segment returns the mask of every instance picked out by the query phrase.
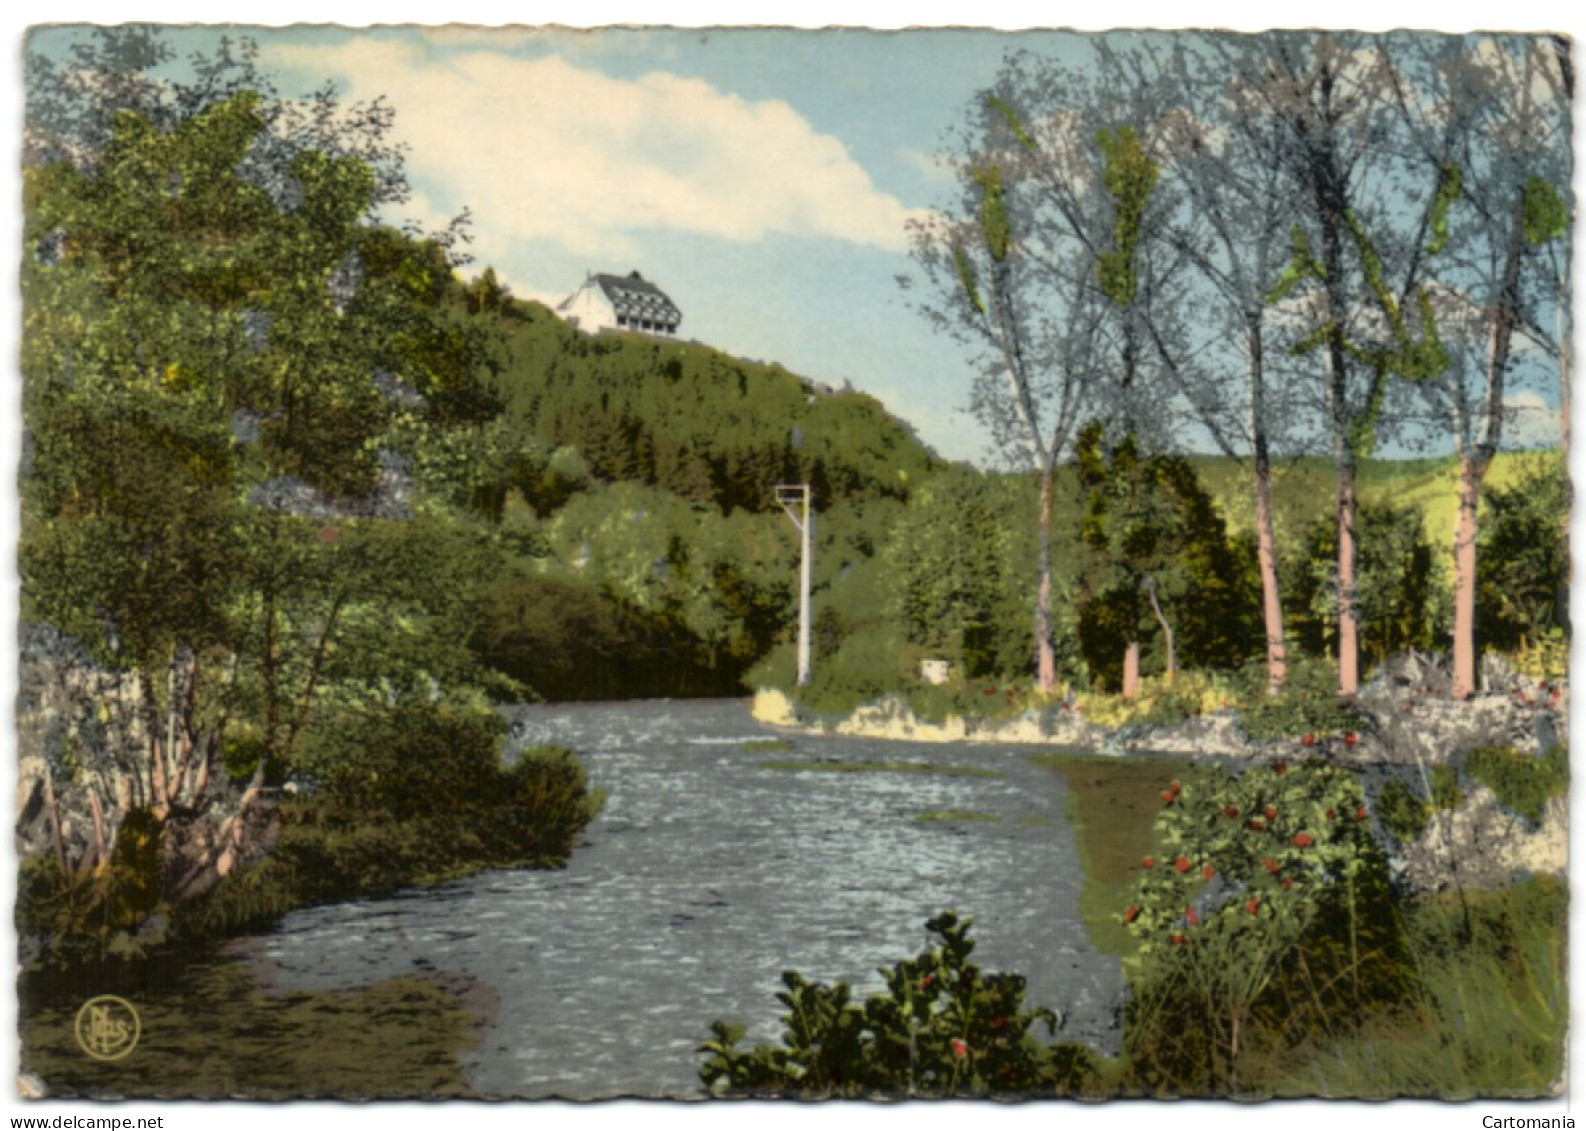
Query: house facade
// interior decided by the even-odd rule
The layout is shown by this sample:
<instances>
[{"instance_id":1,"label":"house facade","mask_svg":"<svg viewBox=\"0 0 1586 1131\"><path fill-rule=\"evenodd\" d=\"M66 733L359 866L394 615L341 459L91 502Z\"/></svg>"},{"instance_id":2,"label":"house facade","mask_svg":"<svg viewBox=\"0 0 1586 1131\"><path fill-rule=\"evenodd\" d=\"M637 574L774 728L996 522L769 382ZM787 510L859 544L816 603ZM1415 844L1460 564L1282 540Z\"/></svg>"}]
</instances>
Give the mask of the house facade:
<instances>
[{"instance_id":1,"label":"house facade","mask_svg":"<svg viewBox=\"0 0 1586 1131\"><path fill-rule=\"evenodd\" d=\"M682 318L682 312L663 291L635 270L627 275L591 274L583 284L556 307L556 313L570 325L586 333L594 334L606 331L635 332L669 336L675 335Z\"/></svg>"}]
</instances>

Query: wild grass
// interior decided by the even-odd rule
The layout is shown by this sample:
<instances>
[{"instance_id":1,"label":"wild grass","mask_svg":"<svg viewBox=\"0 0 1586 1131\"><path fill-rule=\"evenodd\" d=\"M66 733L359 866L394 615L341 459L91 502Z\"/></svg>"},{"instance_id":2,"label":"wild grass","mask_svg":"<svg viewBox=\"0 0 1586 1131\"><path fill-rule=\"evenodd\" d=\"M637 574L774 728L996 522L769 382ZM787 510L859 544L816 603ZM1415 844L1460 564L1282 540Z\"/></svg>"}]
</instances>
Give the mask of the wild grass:
<instances>
[{"instance_id":1,"label":"wild grass","mask_svg":"<svg viewBox=\"0 0 1586 1131\"><path fill-rule=\"evenodd\" d=\"M1566 916L1568 892L1560 882L1538 876L1505 891L1442 895L1407 909L1404 922L1419 974L1420 994L1401 1012L1373 1020L1351 1035L1323 1044L1304 1047L1267 1065L1266 1089L1273 1095L1319 1095L1360 1097L1421 1096L1449 1099L1546 1096L1561 1088L1568 1017Z\"/></svg>"},{"instance_id":2,"label":"wild grass","mask_svg":"<svg viewBox=\"0 0 1586 1131\"><path fill-rule=\"evenodd\" d=\"M1079 910L1092 944L1102 953L1132 954L1137 942L1116 918L1125 906L1137 878L1140 858L1150 851L1160 794L1187 763L1169 758L1119 758L1045 753L1030 756L1033 764L1051 769L1063 777L1068 789L1064 813L1072 828L1084 875Z\"/></svg>"}]
</instances>

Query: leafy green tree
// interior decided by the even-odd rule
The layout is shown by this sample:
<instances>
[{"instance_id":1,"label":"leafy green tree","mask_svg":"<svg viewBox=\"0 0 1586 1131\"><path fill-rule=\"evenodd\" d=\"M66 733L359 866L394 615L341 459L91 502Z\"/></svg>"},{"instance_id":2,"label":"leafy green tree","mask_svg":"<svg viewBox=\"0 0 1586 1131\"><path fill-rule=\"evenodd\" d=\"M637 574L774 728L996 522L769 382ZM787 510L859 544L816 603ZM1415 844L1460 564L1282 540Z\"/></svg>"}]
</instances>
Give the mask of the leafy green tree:
<instances>
[{"instance_id":1,"label":"leafy green tree","mask_svg":"<svg viewBox=\"0 0 1586 1131\"><path fill-rule=\"evenodd\" d=\"M1376 663L1406 648L1427 648L1439 640L1442 630L1438 617L1448 600L1445 585L1418 508L1364 505L1357 512L1357 527L1361 536L1356 600L1358 624L1371 630L1362 652ZM1296 633L1303 647L1315 654L1332 653L1338 642L1338 606L1336 586L1336 526L1325 519L1314 524L1304 539L1305 557L1290 568Z\"/></svg>"},{"instance_id":2,"label":"leafy green tree","mask_svg":"<svg viewBox=\"0 0 1586 1131\"><path fill-rule=\"evenodd\" d=\"M1567 639L1570 628L1568 614L1569 555L1567 527L1559 520L1571 511L1570 483L1562 463L1550 457L1509 486L1488 491L1486 495L1487 512L1480 531L1479 613L1482 646L1511 652L1522 651L1552 638Z\"/></svg>"},{"instance_id":3,"label":"leafy green tree","mask_svg":"<svg viewBox=\"0 0 1586 1131\"><path fill-rule=\"evenodd\" d=\"M889 590L888 611L900 623L908 640L957 663L968 676L1015 674L1029 669L1029 655L1021 628L1024 612L1020 597L1027 568L1016 551L1024 549L1014 535L1022 524L1016 524L1006 479L995 479L960 468L939 474L917 492L889 535L881 556Z\"/></svg>"},{"instance_id":4,"label":"leafy green tree","mask_svg":"<svg viewBox=\"0 0 1586 1131\"><path fill-rule=\"evenodd\" d=\"M27 171L25 280L25 425L32 459L24 477L23 575L26 612L75 634L97 661L129 670L140 690L142 749L82 780L109 817L79 866L104 860L117 828L134 812L147 813L162 842L162 893L170 901L192 899L257 850L267 826L264 788L290 765L324 690L360 653L348 643L381 610L381 656L393 662L409 647L414 688L462 671L432 630L462 613L426 561L458 567L461 558L415 553L416 528L394 534L355 516L404 513L382 474L380 444L391 414L375 375L399 374L418 396L439 398L468 379L462 368L438 364L425 345L450 275L438 250L366 224L378 180L366 161L298 150L283 173L294 186L289 209L246 174L248 157L266 126L260 98L245 92L161 129L147 118L122 112L90 166L58 162ZM235 787L221 765L246 767Z\"/></svg>"},{"instance_id":5,"label":"leafy green tree","mask_svg":"<svg viewBox=\"0 0 1586 1131\"><path fill-rule=\"evenodd\" d=\"M1241 573L1227 540L1224 521L1187 460L1170 456L1142 457L1128 436L1107 451L1103 426L1095 422L1082 430L1078 445L1077 467L1083 502L1079 536L1086 550L1077 603L1081 649L1093 673L1121 669L1124 695L1133 695L1139 654L1130 647L1160 626L1163 643L1162 665L1170 682L1182 653L1197 662L1231 665L1243 659L1242 641L1229 642L1230 629L1237 638L1248 596L1241 586Z\"/></svg>"}]
</instances>

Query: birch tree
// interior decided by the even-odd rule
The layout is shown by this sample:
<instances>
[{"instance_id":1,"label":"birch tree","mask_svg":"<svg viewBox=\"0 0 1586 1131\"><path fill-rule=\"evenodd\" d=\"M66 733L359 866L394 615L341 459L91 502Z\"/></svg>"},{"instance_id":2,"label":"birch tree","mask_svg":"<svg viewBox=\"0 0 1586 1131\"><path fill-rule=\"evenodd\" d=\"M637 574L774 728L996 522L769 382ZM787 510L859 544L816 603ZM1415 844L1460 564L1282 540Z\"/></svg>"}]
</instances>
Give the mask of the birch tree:
<instances>
[{"instance_id":1,"label":"birch tree","mask_svg":"<svg viewBox=\"0 0 1586 1131\"><path fill-rule=\"evenodd\" d=\"M1268 297L1273 302L1289 300L1305 324L1306 333L1293 350L1319 364L1320 403L1336 469L1335 514L1338 530L1335 584L1338 616L1338 690L1343 697L1357 694L1360 676L1357 577L1356 481L1360 461L1374 453L1382 432L1396 423L1382 413L1394 377L1422 379L1442 367L1434 320L1421 288L1425 237L1441 196L1436 182L1406 208L1401 196L1384 93L1393 80L1387 62L1366 37L1303 32L1273 34L1237 41L1207 39L1220 67L1230 76L1231 124L1249 142L1256 158L1281 171L1294 208L1290 263Z\"/></svg>"},{"instance_id":2,"label":"birch tree","mask_svg":"<svg viewBox=\"0 0 1586 1131\"><path fill-rule=\"evenodd\" d=\"M1562 410L1569 411L1567 314L1568 302L1568 210L1561 188L1569 182L1569 108L1574 80L1567 46L1548 38L1483 36L1458 39L1385 41L1382 46L1392 80L1391 99L1406 138L1408 161L1439 184L1426 266L1449 364L1420 384L1428 404L1450 437L1457 466L1457 508L1453 546L1452 695L1464 699L1477 691L1477 541L1482 485L1504 440L1509 396L1516 379L1516 341L1522 337L1557 360ZM1554 300L1552 320L1540 309L1548 296Z\"/></svg>"},{"instance_id":3,"label":"birch tree","mask_svg":"<svg viewBox=\"0 0 1586 1131\"><path fill-rule=\"evenodd\" d=\"M954 209L910 225L911 251L927 286L918 296L919 308L934 327L971 348L977 369L970 408L988 429L1006 463L1035 472L1039 481L1037 557L1033 627L1037 687L1046 695L1056 691L1052 601L1052 527L1056 470L1086 412L1093 410L1099 388L1105 298L1093 283L1094 255L1037 213L1038 187L1028 158L1035 142L1007 100L1005 89L985 92L972 106L954 158L961 188Z\"/></svg>"}]
</instances>

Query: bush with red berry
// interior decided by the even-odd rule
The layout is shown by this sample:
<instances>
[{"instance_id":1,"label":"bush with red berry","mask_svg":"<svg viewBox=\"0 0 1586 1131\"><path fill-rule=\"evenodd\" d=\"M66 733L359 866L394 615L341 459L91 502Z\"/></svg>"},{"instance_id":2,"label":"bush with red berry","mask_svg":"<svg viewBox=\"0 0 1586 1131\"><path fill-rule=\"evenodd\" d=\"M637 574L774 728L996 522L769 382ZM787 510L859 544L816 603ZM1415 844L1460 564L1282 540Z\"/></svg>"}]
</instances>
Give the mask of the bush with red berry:
<instances>
[{"instance_id":1,"label":"bush with red berry","mask_svg":"<svg viewBox=\"0 0 1586 1131\"><path fill-rule=\"evenodd\" d=\"M1203 767L1171 785L1155 825L1152 866L1142 863L1134 891L1120 918L1140 943L1126 965L1134 993L1126 1018L1126 1053L1138 1078L1178 1091L1237 1092L1240 1065L1259 1027L1263 1041L1272 1035L1261 1006L1280 997L1291 1020L1297 1011L1290 999L1294 979L1309 979L1309 997L1334 1005L1339 987L1358 986L1363 967L1381 955L1380 909L1365 904L1388 900L1382 854L1377 847L1359 777L1344 767L1312 762L1253 766L1237 772L1220 767ZM1341 930L1355 949L1319 946Z\"/></svg>"},{"instance_id":2,"label":"bush with red berry","mask_svg":"<svg viewBox=\"0 0 1586 1131\"><path fill-rule=\"evenodd\" d=\"M778 999L786 1009L782 1045L740 1049L744 1028L718 1020L711 1024L712 1038L698 1049L707 1056L699 1074L711 1095L797 1096L802 1098L883 1096L891 1098L999 1094L1061 1094L1080 1089L1095 1074L1094 1060L1082 1044L1043 1044L1031 1030L1038 1024L1055 1034L1059 1019L1049 1010L1024 1006L1025 979L1017 974L985 973L968 958L975 945L968 935L972 920L946 912L925 924L940 944L881 971L888 989L858 1005L847 983L811 983L794 971L785 972Z\"/></svg>"}]
</instances>

